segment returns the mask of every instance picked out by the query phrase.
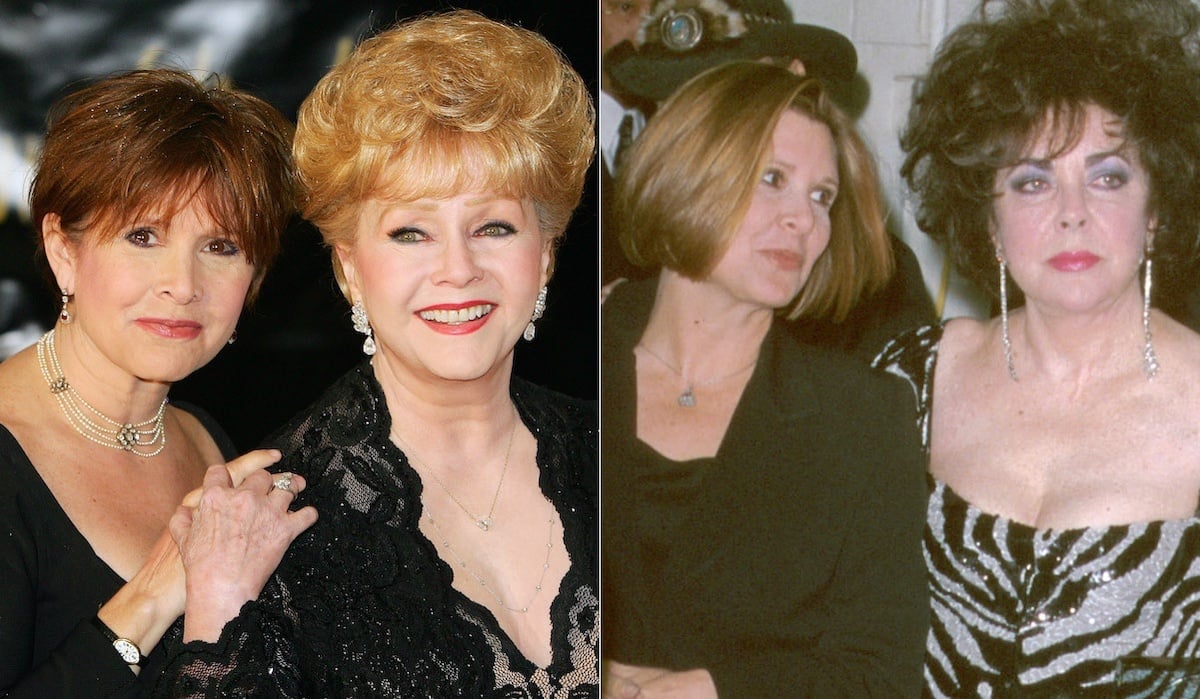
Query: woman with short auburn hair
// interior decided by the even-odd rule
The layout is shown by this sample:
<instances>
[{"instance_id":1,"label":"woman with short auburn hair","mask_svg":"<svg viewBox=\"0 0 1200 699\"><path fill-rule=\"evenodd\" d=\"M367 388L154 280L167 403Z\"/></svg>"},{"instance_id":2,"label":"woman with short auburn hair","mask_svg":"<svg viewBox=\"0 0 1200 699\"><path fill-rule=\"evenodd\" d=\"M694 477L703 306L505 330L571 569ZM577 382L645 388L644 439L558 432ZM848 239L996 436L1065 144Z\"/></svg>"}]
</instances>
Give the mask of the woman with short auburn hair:
<instances>
[{"instance_id":1,"label":"woman with short auburn hair","mask_svg":"<svg viewBox=\"0 0 1200 699\"><path fill-rule=\"evenodd\" d=\"M184 609L185 581L178 550L166 529L172 514L195 505L201 483L237 484L240 497L257 508L268 531L248 541L254 564L269 573L292 538L313 521L312 509L288 513L293 493L304 488L303 478L274 477L264 470L279 454L261 450L234 461L234 446L213 419L195 406L167 403L168 388L211 360L235 336L237 319L279 250L280 235L294 209L294 181L289 150L291 126L273 107L244 91L203 84L180 70L131 71L101 79L65 95L52 109L29 198L39 253L62 298L57 324L37 344L0 364L0 573L0 694L7 696L135 696L155 681L163 658L159 640Z\"/></svg>"}]
</instances>

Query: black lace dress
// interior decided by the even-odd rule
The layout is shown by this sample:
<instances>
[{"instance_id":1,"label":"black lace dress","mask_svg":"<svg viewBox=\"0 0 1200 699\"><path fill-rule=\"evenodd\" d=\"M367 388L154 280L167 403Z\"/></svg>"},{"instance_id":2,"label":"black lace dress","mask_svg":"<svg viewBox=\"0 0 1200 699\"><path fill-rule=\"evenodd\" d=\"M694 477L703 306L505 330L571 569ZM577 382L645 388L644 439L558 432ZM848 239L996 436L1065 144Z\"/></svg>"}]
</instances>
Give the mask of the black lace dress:
<instances>
[{"instance_id":1,"label":"black lace dress","mask_svg":"<svg viewBox=\"0 0 1200 699\"><path fill-rule=\"evenodd\" d=\"M180 643L181 627L164 639L168 663L155 690L156 697L598 697L597 496L597 425L592 406L513 378L512 397L524 423L536 437L541 489L558 511L571 564L551 605L552 657L549 667L539 667L523 657L489 611L451 587L452 570L419 529L421 482L404 455L389 439L390 417L370 364L363 363L334 384L317 403L272 441L286 454L276 468L302 474L309 484L296 505L314 504L321 518L295 542L258 600L246 604L216 643Z\"/></svg>"}]
</instances>

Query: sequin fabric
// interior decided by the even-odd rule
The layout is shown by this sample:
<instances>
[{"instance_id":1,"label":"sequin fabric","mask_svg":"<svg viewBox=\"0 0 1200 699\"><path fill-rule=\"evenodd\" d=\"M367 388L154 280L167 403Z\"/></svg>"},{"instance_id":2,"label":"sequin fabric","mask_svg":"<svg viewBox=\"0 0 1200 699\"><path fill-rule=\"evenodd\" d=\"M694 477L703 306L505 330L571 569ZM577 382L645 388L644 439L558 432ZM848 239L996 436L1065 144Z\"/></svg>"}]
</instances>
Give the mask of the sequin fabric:
<instances>
[{"instance_id":1,"label":"sequin fabric","mask_svg":"<svg viewBox=\"0 0 1200 699\"><path fill-rule=\"evenodd\" d=\"M930 585L932 614L925 669L926 697L1137 697L1200 696L1200 601L1200 518L1074 529L1039 529L979 510L940 482L931 479L924 546ZM918 399L918 423L928 452L930 403L941 326L933 326L900 336L885 348L874 364L909 380ZM1149 658L1162 665L1152 671L1136 671Z\"/></svg>"},{"instance_id":2,"label":"sequin fabric","mask_svg":"<svg viewBox=\"0 0 1200 699\"><path fill-rule=\"evenodd\" d=\"M552 658L549 667L539 667L523 657L489 611L452 588L452 570L419 530L421 482L402 452L389 440L390 418L370 365L366 362L345 376L275 441L286 455L277 468L302 474L309 483L297 504L315 504L321 516L317 524L296 540L258 601L248 603L215 644L180 643L178 627L164 641L170 659L155 694L164 697L478 697L579 699L598 696L597 497L597 427L593 407L513 378L513 398L523 421L537 439L541 489L558 510L571 563L552 604Z\"/></svg>"}]
</instances>

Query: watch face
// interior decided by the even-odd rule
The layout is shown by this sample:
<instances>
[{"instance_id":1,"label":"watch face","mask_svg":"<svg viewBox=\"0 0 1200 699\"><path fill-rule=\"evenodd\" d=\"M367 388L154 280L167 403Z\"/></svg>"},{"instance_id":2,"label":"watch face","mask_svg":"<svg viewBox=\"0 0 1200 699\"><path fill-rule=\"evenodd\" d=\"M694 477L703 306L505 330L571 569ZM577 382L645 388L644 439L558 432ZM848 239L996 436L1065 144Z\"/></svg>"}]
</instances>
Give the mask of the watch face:
<instances>
[{"instance_id":1,"label":"watch face","mask_svg":"<svg viewBox=\"0 0 1200 699\"><path fill-rule=\"evenodd\" d=\"M119 638L113 642L113 646L124 661L128 664L135 665L141 663L141 655L139 650L135 644L128 640Z\"/></svg>"}]
</instances>

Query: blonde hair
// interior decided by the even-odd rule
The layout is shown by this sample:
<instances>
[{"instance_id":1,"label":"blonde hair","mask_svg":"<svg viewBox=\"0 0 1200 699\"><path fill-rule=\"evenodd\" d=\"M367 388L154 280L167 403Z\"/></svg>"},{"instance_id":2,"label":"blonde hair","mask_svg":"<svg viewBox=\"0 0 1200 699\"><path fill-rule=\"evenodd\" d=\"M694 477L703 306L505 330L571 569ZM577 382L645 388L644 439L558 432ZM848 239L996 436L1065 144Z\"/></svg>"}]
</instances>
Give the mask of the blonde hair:
<instances>
[{"instance_id":1,"label":"blonde hair","mask_svg":"<svg viewBox=\"0 0 1200 699\"><path fill-rule=\"evenodd\" d=\"M829 127L835 144L840 188L831 212L832 235L827 250L821 255L787 316L793 319L802 315L844 319L860 297L882 287L892 273L893 261L873 157L850 121L832 102L819 81L796 76L784 68L753 62L734 62L713 68L692 79L666 101L637 140L617 180L615 207L621 244L630 260L641 267L665 267L693 279L706 279L725 252L747 210L768 153L774 130L784 111L793 110Z\"/></svg>"},{"instance_id":2,"label":"blonde hair","mask_svg":"<svg viewBox=\"0 0 1200 699\"><path fill-rule=\"evenodd\" d=\"M427 197L443 197L471 189L490 190L533 202L543 235L554 241L561 236L579 200L594 150L594 111L583 80L554 46L535 32L497 22L470 11L456 11L410 19L367 40L322 79L300 108L293 151L301 183L301 214L318 227L329 245L352 242L361 203L380 196L406 201ZM340 261L333 254L334 274L346 292Z\"/></svg>"}]
</instances>

